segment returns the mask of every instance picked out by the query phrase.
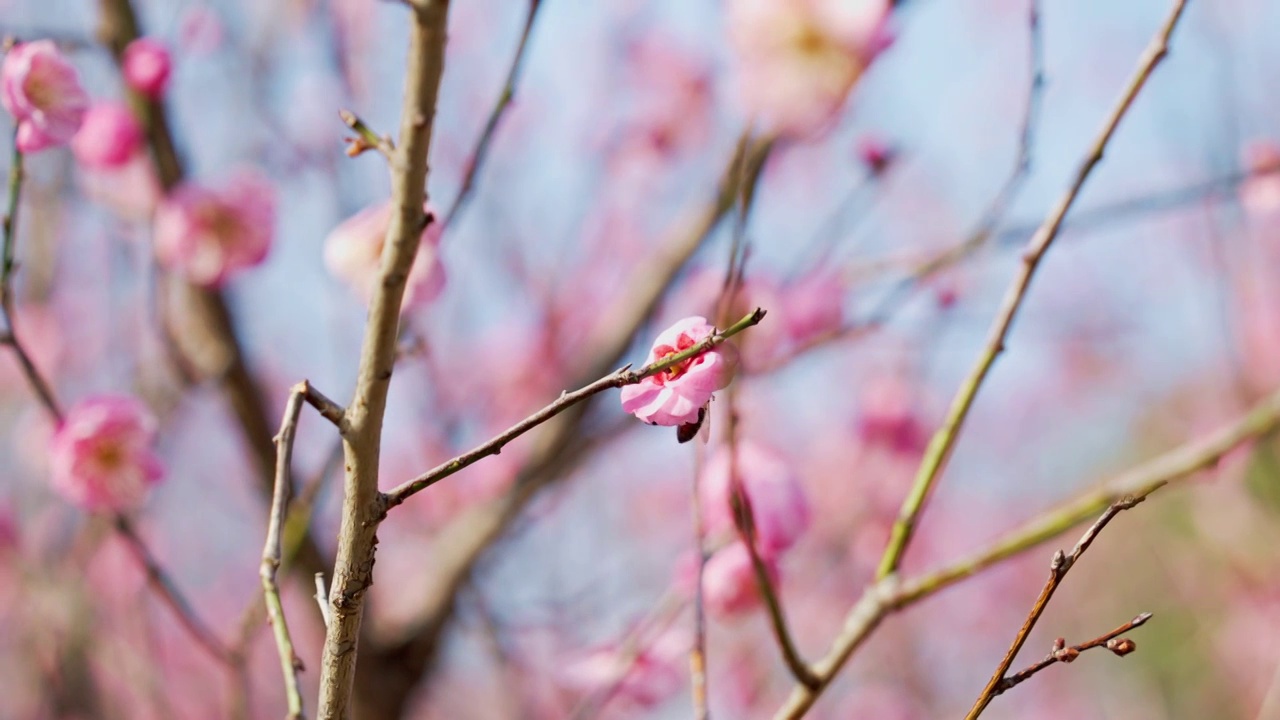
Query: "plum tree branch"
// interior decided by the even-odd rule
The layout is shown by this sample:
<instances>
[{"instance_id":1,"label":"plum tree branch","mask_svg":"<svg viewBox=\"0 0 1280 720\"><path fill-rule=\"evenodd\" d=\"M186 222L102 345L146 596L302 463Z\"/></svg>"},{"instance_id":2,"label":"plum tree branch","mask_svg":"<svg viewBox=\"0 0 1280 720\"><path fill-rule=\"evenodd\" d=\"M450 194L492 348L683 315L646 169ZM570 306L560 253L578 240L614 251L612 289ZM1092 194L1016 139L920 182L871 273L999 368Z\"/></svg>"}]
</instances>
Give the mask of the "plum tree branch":
<instances>
[{"instance_id":1,"label":"plum tree branch","mask_svg":"<svg viewBox=\"0 0 1280 720\"><path fill-rule=\"evenodd\" d=\"M963 558L916 577L904 580L891 576L871 584L846 616L843 628L833 641L826 655L811 666L821 683L816 690L798 684L775 716L776 720L801 718L852 655L888 615L908 607L990 567L1042 544L1097 516L1112 504L1126 496L1145 497L1168 484L1215 465L1227 454L1256 439L1280 428L1280 394L1278 390L1234 421L1201 438L1175 448L1102 483L1098 488L1036 516L989 545Z\"/></svg>"},{"instance_id":2,"label":"plum tree branch","mask_svg":"<svg viewBox=\"0 0 1280 720\"><path fill-rule=\"evenodd\" d=\"M931 440L910 491L891 530L891 536L877 571L877 577L882 579L897 571L926 503L954 448L963 425L983 383L1004 347L1012 324L1021 307L1038 266L1056 237L1066 216L1094 168L1101 162L1105 149L1120 123L1158 64L1168 54L1170 38L1186 6L1186 0L1177 0L1167 18L1144 52L1132 77L1089 148L1072 182L1026 247L1020 269L1007 291L979 357L954 398L943 423Z\"/></svg>"}]
</instances>

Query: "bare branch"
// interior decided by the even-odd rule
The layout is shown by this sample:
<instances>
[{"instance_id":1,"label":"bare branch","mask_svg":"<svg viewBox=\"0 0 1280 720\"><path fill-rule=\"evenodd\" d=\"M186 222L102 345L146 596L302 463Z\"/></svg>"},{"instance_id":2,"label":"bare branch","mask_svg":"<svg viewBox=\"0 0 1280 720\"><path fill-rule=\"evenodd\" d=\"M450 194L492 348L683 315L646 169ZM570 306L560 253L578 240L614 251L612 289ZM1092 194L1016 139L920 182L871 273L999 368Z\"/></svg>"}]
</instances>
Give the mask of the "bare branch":
<instances>
[{"instance_id":1,"label":"bare branch","mask_svg":"<svg viewBox=\"0 0 1280 720\"><path fill-rule=\"evenodd\" d=\"M1027 245L1020 270L1008 290L979 357L954 398L943 425L932 438L910 492L904 502L877 572L877 577L882 579L895 572L914 532L920 514L957 441L961 429L980 388L997 358L1004 348L1009 331L1026 295L1035 272L1061 227L1064 219L1092 171L1102 159L1104 151L1119 124L1157 65L1167 54L1170 37L1185 8L1186 0L1177 0L1170 14L1143 54L1136 71L1087 152L1073 182Z\"/></svg>"},{"instance_id":2,"label":"bare branch","mask_svg":"<svg viewBox=\"0 0 1280 720\"><path fill-rule=\"evenodd\" d=\"M1120 658L1136 650L1136 643L1121 636L1144 624L1152 617L1152 613L1146 612L1137 616L1132 620L1103 635L1081 644L1072 646L1065 646L1065 641L1059 637L1050 653L1042 660L1018 672L1004 678L993 693L997 696L1025 681L1054 663L1070 663L1083 652L1099 647L1105 647Z\"/></svg>"},{"instance_id":3,"label":"bare branch","mask_svg":"<svg viewBox=\"0 0 1280 720\"><path fill-rule=\"evenodd\" d=\"M283 674L289 720L301 720L304 716L298 677L303 665L294 648L287 624L277 582L277 572L282 561L282 529L292 490L291 465L294 440L303 400L309 389L307 382L303 381L293 387L288 398L279 433L275 436L277 464L275 483L267 533L259 571L269 621L272 627Z\"/></svg>"}]
</instances>

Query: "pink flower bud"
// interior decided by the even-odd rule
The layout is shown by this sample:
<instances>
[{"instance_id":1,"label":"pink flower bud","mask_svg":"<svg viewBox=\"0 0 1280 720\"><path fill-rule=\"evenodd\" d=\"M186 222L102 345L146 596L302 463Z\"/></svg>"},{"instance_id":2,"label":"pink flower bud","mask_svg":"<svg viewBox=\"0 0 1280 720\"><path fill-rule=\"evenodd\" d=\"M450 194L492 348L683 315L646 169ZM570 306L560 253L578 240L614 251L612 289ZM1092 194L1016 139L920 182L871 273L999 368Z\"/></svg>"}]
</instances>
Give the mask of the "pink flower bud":
<instances>
[{"instance_id":1,"label":"pink flower bud","mask_svg":"<svg viewBox=\"0 0 1280 720\"><path fill-rule=\"evenodd\" d=\"M163 467L151 448L156 435L156 420L140 401L128 396L102 395L85 399L71 408L52 438L50 450L52 486L62 495L85 510L126 511L141 503L150 487L163 477Z\"/></svg>"},{"instance_id":2,"label":"pink flower bud","mask_svg":"<svg viewBox=\"0 0 1280 720\"><path fill-rule=\"evenodd\" d=\"M216 191L187 183L173 190L160 204L155 214L154 239L156 254L160 263L198 285L219 286L237 271L260 264L266 257L273 238L275 218L275 190L267 179L255 171L245 170L236 175L223 189Z\"/></svg>"},{"instance_id":3,"label":"pink flower bud","mask_svg":"<svg viewBox=\"0 0 1280 720\"><path fill-rule=\"evenodd\" d=\"M723 343L710 350L647 378L636 384L623 387L620 394L623 410L650 424L673 426L698 422L700 410L711 400L714 392L728 386L737 364L736 353L730 345ZM703 317L693 316L677 322L659 335L646 360L647 365L688 349L710 336L716 331Z\"/></svg>"},{"instance_id":4,"label":"pink flower bud","mask_svg":"<svg viewBox=\"0 0 1280 720\"><path fill-rule=\"evenodd\" d=\"M80 164L86 168L98 170L119 168L129 161L142 145L143 133L141 125L125 105L115 102L100 102L92 105L85 115L83 123L71 142L72 150Z\"/></svg>"},{"instance_id":5,"label":"pink flower bud","mask_svg":"<svg viewBox=\"0 0 1280 720\"><path fill-rule=\"evenodd\" d=\"M718 617L732 617L752 611L761 605L762 598L749 551L740 540L720 550L708 560L704 571L703 586L705 603L709 612ZM778 577L777 569L772 560L764 558L771 584L776 592Z\"/></svg>"},{"instance_id":6,"label":"pink flower bud","mask_svg":"<svg viewBox=\"0 0 1280 720\"><path fill-rule=\"evenodd\" d=\"M79 128L89 104L88 96L80 84L78 73L72 64L65 59L52 41L42 40L17 45L7 53L0 69L0 100L17 122L17 147L23 152L29 153L68 143Z\"/></svg>"},{"instance_id":7,"label":"pink flower bud","mask_svg":"<svg viewBox=\"0 0 1280 720\"><path fill-rule=\"evenodd\" d=\"M736 457L730 458L730 447L720 447L707 462L700 482L700 493L707 534L712 537L735 532L735 522L731 499L730 465L733 460L742 485L751 505L758 551L764 556L773 557L791 547L809 526L811 515L804 489L796 475L782 458L772 451L744 439L736 444Z\"/></svg>"},{"instance_id":8,"label":"pink flower bud","mask_svg":"<svg viewBox=\"0 0 1280 720\"><path fill-rule=\"evenodd\" d=\"M391 217L392 203L388 201L370 206L343 222L331 231L324 243L324 262L330 273L348 285L366 305L370 302L378 283L382 253ZM422 233L417 253L407 281L401 310L407 310L425 305L436 299L444 288L446 277L439 256L442 228L440 222L433 219Z\"/></svg>"},{"instance_id":9,"label":"pink flower bud","mask_svg":"<svg viewBox=\"0 0 1280 720\"><path fill-rule=\"evenodd\" d=\"M896 150L882 138L874 135L862 136L857 142L856 153L859 160L873 176L882 175L896 157Z\"/></svg>"},{"instance_id":10,"label":"pink flower bud","mask_svg":"<svg viewBox=\"0 0 1280 720\"><path fill-rule=\"evenodd\" d=\"M122 70L125 81L130 87L145 96L154 99L161 97L167 88L171 72L171 59L169 51L160 41L151 38L143 37L132 41L124 50L122 62Z\"/></svg>"}]
</instances>

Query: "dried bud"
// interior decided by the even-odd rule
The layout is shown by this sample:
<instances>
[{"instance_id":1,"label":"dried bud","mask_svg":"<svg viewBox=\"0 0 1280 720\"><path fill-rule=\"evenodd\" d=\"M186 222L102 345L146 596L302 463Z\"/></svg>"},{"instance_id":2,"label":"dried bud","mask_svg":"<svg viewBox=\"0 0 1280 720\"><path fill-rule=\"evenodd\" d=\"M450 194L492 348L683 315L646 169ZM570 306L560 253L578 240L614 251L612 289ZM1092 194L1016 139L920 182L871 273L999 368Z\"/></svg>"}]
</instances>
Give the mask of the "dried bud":
<instances>
[{"instance_id":1,"label":"dried bud","mask_svg":"<svg viewBox=\"0 0 1280 720\"><path fill-rule=\"evenodd\" d=\"M1051 652L1055 654L1062 651L1065 647L1065 638L1059 637L1054 640Z\"/></svg>"},{"instance_id":2,"label":"dried bud","mask_svg":"<svg viewBox=\"0 0 1280 720\"><path fill-rule=\"evenodd\" d=\"M1128 638L1113 638L1107 642L1106 647L1118 657L1122 657L1135 651L1136 649L1136 643L1132 640Z\"/></svg>"},{"instance_id":3,"label":"dried bud","mask_svg":"<svg viewBox=\"0 0 1280 720\"><path fill-rule=\"evenodd\" d=\"M1071 663L1079 656L1080 651L1073 647L1067 647L1054 652L1054 658L1059 661L1065 663Z\"/></svg>"}]
</instances>

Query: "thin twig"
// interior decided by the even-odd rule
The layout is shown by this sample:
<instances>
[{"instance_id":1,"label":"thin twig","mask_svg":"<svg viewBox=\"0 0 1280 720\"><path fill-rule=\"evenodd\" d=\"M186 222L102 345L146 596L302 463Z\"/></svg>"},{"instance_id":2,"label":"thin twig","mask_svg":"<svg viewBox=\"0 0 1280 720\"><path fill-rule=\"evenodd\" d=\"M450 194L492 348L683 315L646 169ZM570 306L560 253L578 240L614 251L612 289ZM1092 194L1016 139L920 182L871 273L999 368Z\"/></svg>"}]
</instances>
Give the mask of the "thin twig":
<instances>
[{"instance_id":1,"label":"thin twig","mask_svg":"<svg viewBox=\"0 0 1280 720\"><path fill-rule=\"evenodd\" d=\"M979 390L999 354L1003 351L1009 331L1027 293L1031 280L1090 174L1101 160L1105 149L1119 124L1157 65L1167 55L1170 37L1185 9L1186 0L1177 0L1169 16L1143 54L1136 71L1090 147L1070 186L1028 244L1020 270L1008 290L979 357L954 398L944 423L931 440L910 491L892 528L891 537L878 569L877 578L882 579L895 572L916 528L917 521L936 482L948 460Z\"/></svg>"},{"instance_id":2,"label":"thin twig","mask_svg":"<svg viewBox=\"0 0 1280 720\"><path fill-rule=\"evenodd\" d=\"M344 124L353 131L357 133L357 137L347 139L348 145L347 154L353 157L371 148L379 151L389 163L395 163L395 145L388 136L378 134L360 118L351 111L344 109L339 109L339 115Z\"/></svg>"},{"instance_id":3,"label":"thin twig","mask_svg":"<svg viewBox=\"0 0 1280 720\"><path fill-rule=\"evenodd\" d=\"M997 694L997 689L1005 682L1005 675L1067 574L1100 533L1118 513L1130 509L1143 501L1146 497L1140 495L1125 497L1110 505L1086 531L1068 555L1059 550L1055 553L1051 562L1049 577L1010 646L965 719L976 720Z\"/></svg>"},{"instance_id":4,"label":"thin twig","mask_svg":"<svg viewBox=\"0 0 1280 720\"><path fill-rule=\"evenodd\" d=\"M698 720L704 720L709 717L709 701L708 678L706 596L704 582L710 553L707 542L700 487L705 466L705 449L700 444L695 449L695 463L691 486L691 505L695 569L693 596L693 640L689 654L691 694L694 716Z\"/></svg>"},{"instance_id":5,"label":"thin twig","mask_svg":"<svg viewBox=\"0 0 1280 720\"><path fill-rule=\"evenodd\" d=\"M299 688L298 675L303 669L303 663L297 655L289 632L277 580L277 573L282 561L282 528L292 492L291 466L295 434L304 398L308 395L308 383L303 381L292 388L287 402L279 432L274 438L277 448L277 470L267 533L259 571L268 618L272 627L282 670L289 720L300 720L304 717L301 693Z\"/></svg>"},{"instance_id":6,"label":"thin twig","mask_svg":"<svg viewBox=\"0 0 1280 720\"><path fill-rule=\"evenodd\" d=\"M529 7L515 53L510 64L504 84L494 105L489 114L481 134L467 164L463 181L456 197L444 215L443 226L450 229L459 212L467 205L473 192L477 176L488 155L489 149L502 118L511 105L515 95L516 86L525 56L528 43L536 16L542 4L542 0L528 0Z\"/></svg>"},{"instance_id":7,"label":"thin twig","mask_svg":"<svg viewBox=\"0 0 1280 720\"><path fill-rule=\"evenodd\" d=\"M811 666L821 682L820 688L812 689L796 683L791 695L775 715L776 720L801 718L852 655L888 615L912 605L1006 560L1038 546L1097 516L1115 502L1127 496L1146 497L1168 484L1215 465L1227 454L1280 428L1280 393L1276 391L1234 421L1201 438L1182 445L1102 483L1097 489L1044 512L987 546L965 557L914 578L900 580L895 574L870 585L846 616L844 625L825 656Z\"/></svg>"},{"instance_id":8,"label":"thin twig","mask_svg":"<svg viewBox=\"0 0 1280 720\"><path fill-rule=\"evenodd\" d=\"M327 592L323 573L316 573L314 577L315 583L315 593L314 598L318 604L319 610L323 624L327 629L330 625L331 619L331 613L327 598Z\"/></svg>"},{"instance_id":9,"label":"thin twig","mask_svg":"<svg viewBox=\"0 0 1280 720\"><path fill-rule=\"evenodd\" d=\"M706 352L746 329L759 323L767 313L762 309L758 308L731 326L710 336L688 349L648 365L637 371L625 367L572 392L565 392L556 400L490 440L389 491L385 496L385 509L394 508L413 495L485 457L498 454L506 444L571 407L603 391L637 383L646 378Z\"/></svg>"},{"instance_id":10,"label":"thin twig","mask_svg":"<svg viewBox=\"0 0 1280 720\"><path fill-rule=\"evenodd\" d=\"M327 397L308 382L303 381L298 387L302 390L304 400L316 410L324 418L332 423L342 433L346 431L343 422L345 415L345 408Z\"/></svg>"},{"instance_id":11,"label":"thin twig","mask_svg":"<svg viewBox=\"0 0 1280 720\"><path fill-rule=\"evenodd\" d=\"M1061 639L1045 658L1016 673L1006 676L997 687L994 694L999 695L1025 681L1051 665L1058 663L1070 663L1081 653L1099 647L1105 647L1118 656L1122 657L1136 650L1136 643L1121 636L1144 624L1152 617L1152 613L1146 612L1137 616L1132 620L1098 637L1079 645L1067 646Z\"/></svg>"}]
</instances>

